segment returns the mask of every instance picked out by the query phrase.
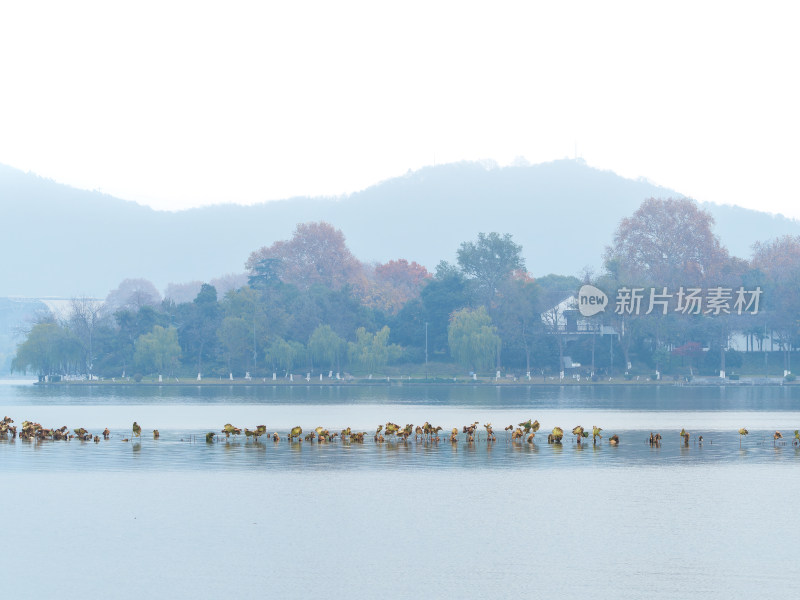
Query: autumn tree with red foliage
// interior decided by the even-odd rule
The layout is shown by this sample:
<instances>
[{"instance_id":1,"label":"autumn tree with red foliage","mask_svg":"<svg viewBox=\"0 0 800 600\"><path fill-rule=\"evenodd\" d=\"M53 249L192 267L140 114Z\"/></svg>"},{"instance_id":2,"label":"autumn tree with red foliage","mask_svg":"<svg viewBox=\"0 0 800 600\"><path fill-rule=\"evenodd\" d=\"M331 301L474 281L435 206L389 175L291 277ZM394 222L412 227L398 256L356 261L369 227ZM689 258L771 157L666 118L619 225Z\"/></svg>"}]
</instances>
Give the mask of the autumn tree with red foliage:
<instances>
[{"instance_id":1,"label":"autumn tree with red foliage","mask_svg":"<svg viewBox=\"0 0 800 600\"><path fill-rule=\"evenodd\" d=\"M748 265L744 261L731 257L712 230L714 219L708 212L700 209L694 201L687 199L649 199L644 201L631 217L622 220L615 233L612 246L607 247L604 258L608 274L602 283L612 292L624 287L654 288L659 293L666 289L667 294L671 294L671 306L666 315L653 314L642 320L639 314L610 314L620 334L619 342L628 367L631 363L630 351L633 338L651 337L656 350L662 347L666 340L686 340L698 334L696 330L701 320L675 320L676 295L681 288L709 288L723 286L735 289L741 282ZM716 338L714 345L727 347L729 335L728 322L719 317L712 328L703 334L704 338ZM720 369L724 372L724 352Z\"/></svg>"},{"instance_id":2,"label":"autumn tree with red foliage","mask_svg":"<svg viewBox=\"0 0 800 600\"><path fill-rule=\"evenodd\" d=\"M607 248L605 254L606 265L622 282L645 285L675 287L682 286L702 286L706 284L719 285L721 276L725 273L728 253L712 230L714 219L709 213L700 209L694 201L687 199L650 199L644 201L631 217L623 219L617 229L612 246Z\"/></svg>"},{"instance_id":3,"label":"autumn tree with red foliage","mask_svg":"<svg viewBox=\"0 0 800 600\"><path fill-rule=\"evenodd\" d=\"M422 289L431 276L425 267L413 261L409 263L406 259L399 259L376 265L373 272L372 281L367 286L367 304L395 315L408 301L419 297Z\"/></svg>"},{"instance_id":4,"label":"autumn tree with red foliage","mask_svg":"<svg viewBox=\"0 0 800 600\"><path fill-rule=\"evenodd\" d=\"M395 286L402 289L407 292L407 297L416 297L425 281L431 276L425 267L414 261L410 263L405 259L399 259L397 260L391 260L384 264L376 266L375 271L377 276L383 280L392 281Z\"/></svg>"},{"instance_id":5,"label":"autumn tree with red foliage","mask_svg":"<svg viewBox=\"0 0 800 600\"><path fill-rule=\"evenodd\" d=\"M339 289L345 285L360 283L362 265L353 255L347 247L343 233L325 221L298 224L291 239L287 241L277 241L268 247L264 247L250 254L245 266L252 273L258 263L264 259L278 259L280 263L280 278L284 283L293 284L304 291L318 283L330 289Z\"/></svg>"},{"instance_id":6,"label":"autumn tree with red foliage","mask_svg":"<svg viewBox=\"0 0 800 600\"><path fill-rule=\"evenodd\" d=\"M753 255L751 263L753 267L759 269L771 279L777 281L795 272L800 270L800 236L785 235L767 242L758 242L753 245Z\"/></svg>"}]
</instances>

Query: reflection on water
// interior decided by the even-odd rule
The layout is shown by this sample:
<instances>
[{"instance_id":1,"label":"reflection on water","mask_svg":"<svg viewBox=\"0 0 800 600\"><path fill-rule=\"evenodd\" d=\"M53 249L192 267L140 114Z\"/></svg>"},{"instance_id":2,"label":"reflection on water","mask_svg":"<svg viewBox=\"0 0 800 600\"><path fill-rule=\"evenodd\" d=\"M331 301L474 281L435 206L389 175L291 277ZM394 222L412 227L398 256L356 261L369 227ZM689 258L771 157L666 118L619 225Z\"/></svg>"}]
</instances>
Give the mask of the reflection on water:
<instances>
[{"instance_id":1,"label":"reflection on water","mask_svg":"<svg viewBox=\"0 0 800 600\"><path fill-rule=\"evenodd\" d=\"M398 405L453 406L477 408L515 408L570 409L591 407L596 409L675 411L714 410L798 410L800 406L800 386L696 386L565 386L415 385L383 385L377 386L343 385L339 386L258 384L250 386L243 385L169 386L148 385L102 386L73 385L57 386L0 386L0 405L88 405L131 404L144 405L189 404L334 405L360 405L381 404Z\"/></svg>"},{"instance_id":2,"label":"reflection on water","mask_svg":"<svg viewBox=\"0 0 800 600\"><path fill-rule=\"evenodd\" d=\"M800 534L793 498L800 494L800 449L791 445L791 432L800 427L799 388L756 389L448 387L318 388L49 388L0 386L0 414L53 426L85 427L96 434L108 425L113 437L99 442L0 440L4 490L0 497L6 539L14 542L3 556L4 593L25 598L43 571L69 595L104 585L118 598L135 598L157 589L157 597L226 597L243 585L282 598L304 593L377 594L382 598L417 598L420 594L504 597L513 594L555 598L581 590L596 598L673 598L677 595L721 599L762 596L793 597L800 572L791 544ZM428 421L448 427L493 422L497 442L390 442L375 445L370 434L364 444L287 442L284 435L294 425L372 432L387 420L402 424ZM283 439L205 441L205 431L219 431L226 422L252 428L261 423L283 433ZM568 431L577 424L604 427L602 444L576 444L568 433L562 445L547 445L546 435L556 424ZM543 424L534 444L509 442L502 429L533 417ZM133 420L162 434L128 441ZM651 431L663 434L660 447L649 444ZM777 444L771 438L777 428L789 439ZM606 444L614 432L621 437L619 447ZM688 446L678 435L682 427L691 433ZM743 426L751 433L742 440L736 431Z\"/></svg>"}]
</instances>

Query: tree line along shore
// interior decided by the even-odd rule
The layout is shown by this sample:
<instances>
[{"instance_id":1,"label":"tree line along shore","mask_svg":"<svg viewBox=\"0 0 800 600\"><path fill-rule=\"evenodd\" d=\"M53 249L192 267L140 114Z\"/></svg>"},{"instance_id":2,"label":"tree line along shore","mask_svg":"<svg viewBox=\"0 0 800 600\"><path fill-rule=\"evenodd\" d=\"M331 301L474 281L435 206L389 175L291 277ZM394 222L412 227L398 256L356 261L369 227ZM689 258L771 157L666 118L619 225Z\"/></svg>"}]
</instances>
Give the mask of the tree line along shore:
<instances>
[{"instance_id":1,"label":"tree line along shore","mask_svg":"<svg viewBox=\"0 0 800 600\"><path fill-rule=\"evenodd\" d=\"M343 233L324 222L299 224L291 238L254 250L244 263L246 275L218 279L218 286L198 281L175 287L166 299L146 280L126 279L102 301L76 297L65 314L41 313L29 324L12 362L12 372L37 374L42 382L239 384L244 383L367 384L374 383L501 383L506 384L699 383L712 376L733 382L795 381L790 367L799 341L800 237L787 236L757 243L748 259L731 256L713 230L713 218L688 199L648 199L610 234L601 272L532 277L522 255L522 245L508 234L482 233L456 248L456 263L440 262L433 271L399 257L384 264L363 264L348 250ZM579 311L578 291L589 284L609 299L605 310L588 316ZM708 303L688 312L685 297L693 289ZM542 257L535 270L546 270L547 257Z\"/></svg>"}]
</instances>

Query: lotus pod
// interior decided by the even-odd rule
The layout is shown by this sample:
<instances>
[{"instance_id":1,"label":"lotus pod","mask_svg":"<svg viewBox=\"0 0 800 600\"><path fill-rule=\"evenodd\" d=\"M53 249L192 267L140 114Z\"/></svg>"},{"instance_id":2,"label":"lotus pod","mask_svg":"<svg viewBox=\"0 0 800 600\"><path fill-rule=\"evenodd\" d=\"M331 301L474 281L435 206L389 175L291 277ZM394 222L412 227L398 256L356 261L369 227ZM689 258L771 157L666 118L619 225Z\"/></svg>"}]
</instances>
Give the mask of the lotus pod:
<instances>
[{"instance_id":1,"label":"lotus pod","mask_svg":"<svg viewBox=\"0 0 800 600\"><path fill-rule=\"evenodd\" d=\"M540 427L540 422L539 424L538 420L535 420L532 425L532 427L531 427L533 432L537 432L538 431Z\"/></svg>"},{"instance_id":2,"label":"lotus pod","mask_svg":"<svg viewBox=\"0 0 800 600\"><path fill-rule=\"evenodd\" d=\"M743 436L745 436L749 434L749 432L748 430L744 428L740 428L738 431L739 434Z\"/></svg>"},{"instance_id":3,"label":"lotus pod","mask_svg":"<svg viewBox=\"0 0 800 600\"><path fill-rule=\"evenodd\" d=\"M577 426L573 428L572 433L574 435L578 436L582 436L584 430L582 426Z\"/></svg>"}]
</instances>

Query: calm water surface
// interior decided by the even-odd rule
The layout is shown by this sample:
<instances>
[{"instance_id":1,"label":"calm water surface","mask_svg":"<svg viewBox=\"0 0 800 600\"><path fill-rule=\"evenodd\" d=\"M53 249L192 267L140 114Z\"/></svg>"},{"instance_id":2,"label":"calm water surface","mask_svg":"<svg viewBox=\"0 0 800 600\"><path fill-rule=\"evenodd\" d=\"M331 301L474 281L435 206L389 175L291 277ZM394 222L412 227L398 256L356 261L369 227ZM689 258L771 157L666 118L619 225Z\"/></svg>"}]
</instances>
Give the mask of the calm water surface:
<instances>
[{"instance_id":1,"label":"calm water surface","mask_svg":"<svg viewBox=\"0 0 800 600\"><path fill-rule=\"evenodd\" d=\"M778 428L789 438L800 425L800 393L793 388L493 388L489 387L239 388L44 388L0 384L0 413L46 425L112 429L112 440L95 443L0 441L0 466L5 486L0 502L7 542L0 550L6 592L23 598L44 568L66 597L84 596L89 590L114 590L113 597L203 597L253 592L279 597L323 593L400 598L454 595L479 598L584 594L602 598L676 597L733 598L780 594L790 598L800 579L792 545L800 533L795 500L800 496L800 451L790 444L774 446L771 433ZM430 421L447 428L491 420L499 434L497 443L315 444L234 441L205 445L202 435L230 421L240 427L266 423L271 432L295 426L373 430L388 419L401 424ZM563 446L548 446L542 439L555 424L568 430L578 423L621 435L620 447L577 445L567 435ZM535 445L507 443L502 427L531 418L543 423ZM143 425L144 438L134 443L122 442L134 419ZM651 429L665 436L661 449L644 443ZM683 448L677 434L682 426L693 432L690 445ZM741 443L736 430L744 426L752 432ZM146 435L155 427L162 433L158 441Z\"/></svg>"}]
</instances>

